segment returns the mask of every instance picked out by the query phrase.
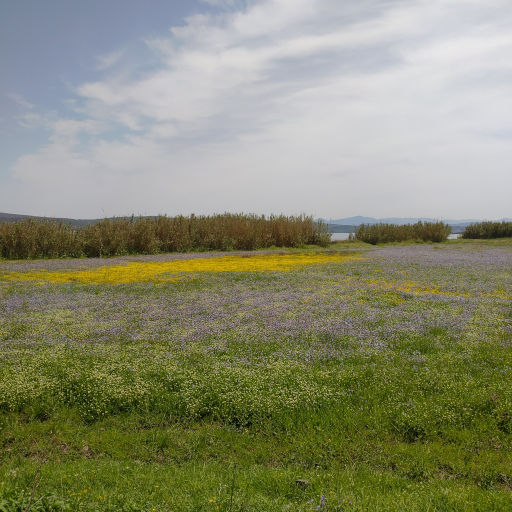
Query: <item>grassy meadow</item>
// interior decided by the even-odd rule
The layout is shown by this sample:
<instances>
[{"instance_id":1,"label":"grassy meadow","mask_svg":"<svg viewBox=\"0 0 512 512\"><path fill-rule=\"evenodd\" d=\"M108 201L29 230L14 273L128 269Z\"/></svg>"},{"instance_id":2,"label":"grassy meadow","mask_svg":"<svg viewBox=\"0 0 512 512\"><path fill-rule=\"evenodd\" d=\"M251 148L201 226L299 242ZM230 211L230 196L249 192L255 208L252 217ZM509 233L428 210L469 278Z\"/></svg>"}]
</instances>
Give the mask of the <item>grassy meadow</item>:
<instances>
[{"instance_id":1,"label":"grassy meadow","mask_svg":"<svg viewBox=\"0 0 512 512\"><path fill-rule=\"evenodd\" d=\"M276 511L512 511L512 240L482 241L457 240L442 243L377 246L356 242L283 250L189 253L64 260L0 261L0 510L5 511Z\"/></svg>"}]
</instances>

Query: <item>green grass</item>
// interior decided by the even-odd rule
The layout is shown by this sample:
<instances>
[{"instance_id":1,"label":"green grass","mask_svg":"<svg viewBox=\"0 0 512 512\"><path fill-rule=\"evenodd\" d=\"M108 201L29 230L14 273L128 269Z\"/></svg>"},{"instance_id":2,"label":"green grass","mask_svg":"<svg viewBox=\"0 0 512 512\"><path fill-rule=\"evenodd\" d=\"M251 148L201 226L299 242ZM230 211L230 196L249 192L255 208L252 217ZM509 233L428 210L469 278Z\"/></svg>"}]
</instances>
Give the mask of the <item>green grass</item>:
<instances>
[{"instance_id":1,"label":"green grass","mask_svg":"<svg viewBox=\"0 0 512 512\"><path fill-rule=\"evenodd\" d=\"M128 510L217 510L210 500L214 497L219 510L288 510L311 510L310 499L319 505L321 494L329 498L329 510L427 510L429 506L434 510L506 510L510 505L510 465L503 460L503 452L509 449L499 445L501 441L468 433L461 447L461 440L405 443L370 429L343 429L344 435L333 425L305 425L290 432L273 430L273 425L257 428L235 428L231 425L203 422L192 425L177 424L156 416L131 415L86 426L64 414L42 423L28 424L21 418L10 418L19 440L9 443L10 456L3 468L2 489L16 490L37 488L37 495L53 496L77 510L81 502L84 508L110 510L122 504ZM310 485L306 487L296 484L297 480L306 480Z\"/></svg>"},{"instance_id":2,"label":"green grass","mask_svg":"<svg viewBox=\"0 0 512 512\"><path fill-rule=\"evenodd\" d=\"M357 250L362 259L286 272L210 274L166 285L139 284L119 285L45 284L1 281L3 273L53 265L67 266L67 262L0 263L0 510L282 511L337 510L376 511L506 511L512 509L512 309L511 240L485 242L452 241L438 245L409 245L372 248L362 243L333 244L328 250Z\"/></svg>"}]
</instances>

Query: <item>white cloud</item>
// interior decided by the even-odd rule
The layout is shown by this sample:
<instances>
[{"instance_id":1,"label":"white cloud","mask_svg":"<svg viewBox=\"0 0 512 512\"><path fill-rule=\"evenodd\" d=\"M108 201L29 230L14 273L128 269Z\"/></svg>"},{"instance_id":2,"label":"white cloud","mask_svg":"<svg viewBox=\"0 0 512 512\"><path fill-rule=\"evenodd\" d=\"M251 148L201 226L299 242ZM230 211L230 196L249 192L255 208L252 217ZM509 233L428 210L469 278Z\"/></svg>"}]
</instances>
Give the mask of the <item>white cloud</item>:
<instances>
[{"instance_id":1,"label":"white cloud","mask_svg":"<svg viewBox=\"0 0 512 512\"><path fill-rule=\"evenodd\" d=\"M24 128L32 130L44 126L44 119L42 115L35 111L35 106L27 101L20 94L14 93L8 93L4 95L18 105L18 111L15 119L18 124Z\"/></svg>"},{"instance_id":2,"label":"white cloud","mask_svg":"<svg viewBox=\"0 0 512 512\"><path fill-rule=\"evenodd\" d=\"M98 58L106 77L77 86L76 118L52 121L53 139L40 152L20 158L12 171L24 186L26 199L43 205L42 197L74 196L73 211L64 211L56 198L55 215L99 216L98 203L108 202L113 213L206 213L214 211L296 212L309 211L328 218L361 213L378 216L509 217L507 191L512 185L508 164L512 159L512 146L505 135L512 132L512 61L512 12L503 0L399 0L384 2L373 0L266 0L246 3L206 0L209 5L226 8L213 14L192 16L183 27L175 27L168 38L145 41L158 65L148 70L141 61L139 74L116 73L121 51ZM502 186L497 191L494 182L501 180Z\"/></svg>"},{"instance_id":3,"label":"white cloud","mask_svg":"<svg viewBox=\"0 0 512 512\"><path fill-rule=\"evenodd\" d=\"M97 57L97 63L96 70L103 71L113 67L120 61L124 54L124 50L119 50L100 56Z\"/></svg>"}]
</instances>

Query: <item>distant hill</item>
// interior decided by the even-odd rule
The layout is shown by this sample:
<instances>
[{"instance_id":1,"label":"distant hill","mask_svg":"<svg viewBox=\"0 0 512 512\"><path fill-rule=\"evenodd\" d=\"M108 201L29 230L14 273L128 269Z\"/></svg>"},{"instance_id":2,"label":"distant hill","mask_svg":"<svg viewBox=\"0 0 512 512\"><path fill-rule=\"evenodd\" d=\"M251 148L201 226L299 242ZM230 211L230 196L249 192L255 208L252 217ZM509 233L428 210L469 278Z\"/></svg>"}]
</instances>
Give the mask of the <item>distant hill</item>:
<instances>
[{"instance_id":1,"label":"distant hill","mask_svg":"<svg viewBox=\"0 0 512 512\"><path fill-rule=\"evenodd\" d=\"M452 227L452 233L456 234L464 231L465 227L474 223L483 221L476 219L464 219L460 220L448 219L420 218L377 218L361 216L338 219L318 219L329 225L329 231L333 233L349 233L354 232L355 228L362 224L372 224L385 223L402 225L405 224L413 224L419 221L428 222L434 222L441 220ZM504 218L497 221L503 221L512 222L512 218Z\"/></svg>"},{"instance_id":2,"label":"distant hill","mask_svg":"<svg viewBox=\"0 0 512 512\"><path fill-rule=\"evenodd\" d=\"M366 224L371 224L386 223L402 225L415 223L419 221L428 222L435 222L439 220L451 225L467 225L471 223L480 222L480 220L474 219L465 219L461 220L425 218L379 218L379 219L371 217L356 216L342 219L329 219L331 220L321 219L325 222L329 224L355 225Z\"/></svg>"},{"instance_id":3,"label":"distant hill","mask_svg":"<svg viewBox=\"0 0 512 512\"><path fill-rule=\"evenodd\" d=\"M355 232L355 226L351 225L333 224L329 224L329 232L334 233L351 233Z\"/></svg>"},{"instance_id":4,"label":"distant hill","mask_svg":"<svg viewBox=\"0 0 512 512\"><path fill-rule=\"evenodd\" d=\"M318 219L329 225L329 231L333 233L350 233L354 232L355 228L361 224L369 224L388 223L401 225L415 223L420 220L424 222L435 222L440 219L426 218L383 218L379 219L371 217L357 216L339 219ZM38 220L62 222L66 224L70 224L75 227L82 227L99 221L103 219L83 219L61 218L44 217L36 216L5 213L0 212L0 222L16 222L25 219L32 218ZM442 221L452 226L452 233L462 233L469 224L482 221L475 219L471 219L455 220L449 219ZM497 220L512 222L512 218L504 218Z\"/></svg>"},{"instance_id":5,"label":"distant hill","mask_svg":"<svg viewBox=\"0 0 512 512\"><path fill-rule=\"evenodd\" d=\"M0 212L0 222L17 222L22 220L31 218L38 220L51 221L62 222L66 224L70 224L75 227L79 227L88 225L96 222L102 219L81 219L59 218L42 217L27 215L20 215L16 214L4 213Z\"/></svg>"}]
</instances>

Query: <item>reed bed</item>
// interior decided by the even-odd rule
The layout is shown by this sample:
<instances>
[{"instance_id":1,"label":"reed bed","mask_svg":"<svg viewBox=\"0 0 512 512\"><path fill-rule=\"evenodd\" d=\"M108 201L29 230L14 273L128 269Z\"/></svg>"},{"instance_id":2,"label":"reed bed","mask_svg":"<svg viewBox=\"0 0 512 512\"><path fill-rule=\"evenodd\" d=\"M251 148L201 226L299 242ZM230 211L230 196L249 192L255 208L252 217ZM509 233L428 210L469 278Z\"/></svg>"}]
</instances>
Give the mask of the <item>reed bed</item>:
<instances>
[{"instance_id":1,"label":"reed bed","mask_svg":"<svg viewBox=\"0 0 512 512\"><path fill-rule=\"evenodd\" d=\"M367 225L363 224L356 228L355 233L355 239L374 245L381 243L400 242L415 240L426 242L441 242L447 239L451 232L451 227L443 222L424 222L420 221L414 224L399 225L393 224L381 223L373 225Z\"/></svg>"},{"instance_id":2,"label":"reed bed","mask_svg":"<svg viewBox=\"0 0 512 512\"><path fill-rule=\"evenodd\" d=\"M485 222L475 223L467 226L461 236L464 239L490 239L512 237L512 222L507 222L505 221L501 222L483 221Z\"/></svg>"},{"instance_id":3,"label":"reed bed","mask_svg":"<svg viewBox=\"0 0 512 512\"><path fill-rule=\"evenodd\" d=\"M314 221L313 216L301 215L296 216L272 215L268 217L251 214L232 214L226 213L211 216L139 217L105 219L85 227L76 227L60 222L30 219L17 222L5 222L0 224L0 257L7 259L17 259L97 257L118 256L134 254L153 254L173 252L244 250L262 249L274 246L283 247L298 247L306 245L328 246L330 239L326 224Z\"/></svg>"}]
</instances>

